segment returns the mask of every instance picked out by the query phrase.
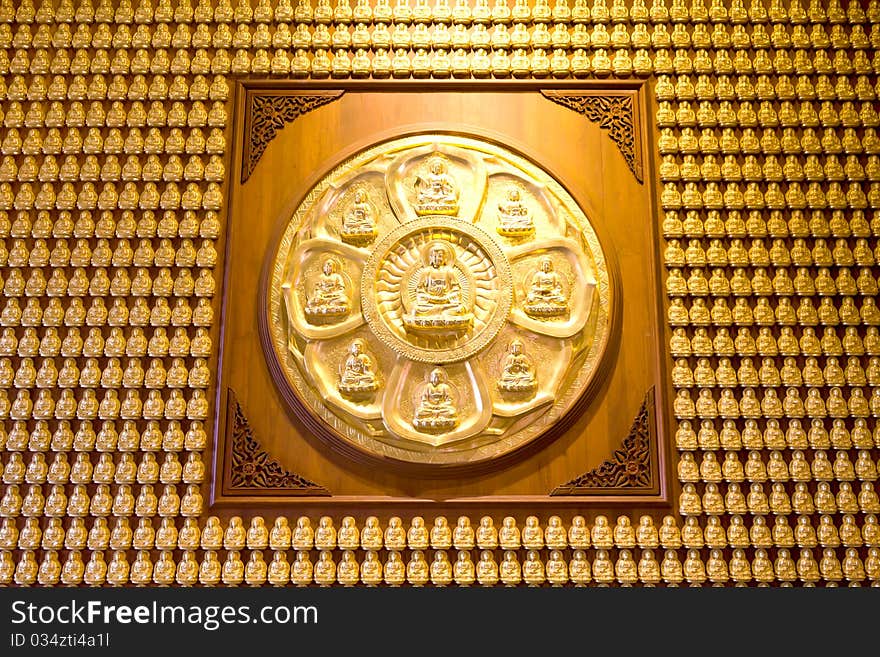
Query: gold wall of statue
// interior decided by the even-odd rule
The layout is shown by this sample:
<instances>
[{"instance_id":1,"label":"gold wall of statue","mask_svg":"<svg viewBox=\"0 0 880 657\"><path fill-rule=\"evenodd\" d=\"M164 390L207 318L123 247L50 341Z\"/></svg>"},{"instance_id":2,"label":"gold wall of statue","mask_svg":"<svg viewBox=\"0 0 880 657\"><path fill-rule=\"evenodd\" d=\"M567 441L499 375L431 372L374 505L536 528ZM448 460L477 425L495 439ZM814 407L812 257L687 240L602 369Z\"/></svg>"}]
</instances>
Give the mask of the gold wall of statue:
<instances>
[{"instance_id":1,"label":"gold wall of statue","mask_svg":"<svg viewBox=\"0 0 880 657\"><path fill-rule=\"evenodd\" d=\"M880 449L880 310L876 305L880 226L880 117L880 2L744 0L516 0L409 0L317 0L0 0L0 397L2 481L0 501L0 585L468 584L869 585L880 582L880 501L875 487ZM662 254L668 330L662 355L670 375L672 505L650 511L569 505L507 515L490 506L449 520L422 512L416 499L394 516L366 507L344 511L344 500L285 513L210 508L223 254L230 164L235 80L266 78L407 83L407 79L642 80L649 93L644 184L656 193L657 253Z\"/></svg>"}]
</instances>

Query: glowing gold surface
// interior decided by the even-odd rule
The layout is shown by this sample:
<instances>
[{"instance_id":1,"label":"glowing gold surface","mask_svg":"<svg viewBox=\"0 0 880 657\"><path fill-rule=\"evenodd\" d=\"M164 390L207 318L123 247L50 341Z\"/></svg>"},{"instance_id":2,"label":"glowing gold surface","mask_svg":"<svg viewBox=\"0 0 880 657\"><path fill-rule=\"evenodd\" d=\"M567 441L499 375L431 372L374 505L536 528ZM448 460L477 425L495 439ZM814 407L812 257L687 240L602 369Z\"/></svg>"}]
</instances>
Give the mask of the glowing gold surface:
<instances>
[{"instance_id":1,"label":"glowing gold surface","mask_svg":"<svg viewBox=\"0 0 880 657\"><path fill-rule=\"evenodd\" d=\"M352 445L378 456L421 464L455 464L489 459L518 449L551 427L583 393L594 376L608 337L611 294L605 257L587 217L561 185L525 159L495 145L462 136L422 135L390 141L358 154L328 173L308 194L289 221L272 260L267 309L273 350L289 385L306 408ZM365 366L349 359L355 340L370 366L366 375L352 372ZM510 365L513 342L519 341L520 361ZM344 374L347 381L363 381L363 389L339 384ZM352 240L352 225L360 231Z\"/></svg>"}]
</instances>

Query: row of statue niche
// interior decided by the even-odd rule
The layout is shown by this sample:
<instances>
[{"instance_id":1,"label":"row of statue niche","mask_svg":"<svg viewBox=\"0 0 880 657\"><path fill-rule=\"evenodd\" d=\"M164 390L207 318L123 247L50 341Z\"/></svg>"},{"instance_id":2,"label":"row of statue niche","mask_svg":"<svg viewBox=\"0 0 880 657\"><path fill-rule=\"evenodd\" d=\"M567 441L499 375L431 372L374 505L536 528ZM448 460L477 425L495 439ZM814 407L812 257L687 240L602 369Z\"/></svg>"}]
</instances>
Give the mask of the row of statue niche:
<instances>
[{"instance_id":1,"label":"row of statue niche","mask_svg":"<svg viewBox=\"0 0 880 657\"><path fill-rule=\"evenodd\" d=\"M421 215L434 214L456 214L458 193L453 179L445 170L445 163L438 158L424 177L417 178L417 213ZM376 220L376 209L369 199L368 193L363 189L356 189L351 204L342 218L340 234L342 241L357 246L365 246L371 243L378 234ZM497 204L497 231L501 236L518 239L534 236L536 225L529 209L523 201L520 189L512 184L506 191L505 198Z\"/></svg>"},{"instance_id":2,"label":"row of statue niche","mask_svg":"<svg viewBox=\"0 0 880 657\"><path fill-rule=\"evenodd\" d=\"M454 387L449 384L444 369L434 368L430 373L428 379L417 396L417 405L413 423L416 429L429 433L440 433L454 428L459 420ZM351 341L337 385L340 394L351 401L362 402L370 400L381 385L381 379L374 360L368 351L365 341L359 338ZM502 364L501 373L496 385L499 391L520 397L533 394L537 388L537 377L531 359L523 353L523 342L517 338L510 343Z\"/></svg>"},{"instance_id":3,"label":"row of statue niche","mask_svg":"<svg viewBox=\"0 0 880 657\"><path fill-rule=\"evenodd\" d=\"M844 6L837 0L827 3L827 8L817 0L810 0L805 10L803 2L784 3L780 0L772 0L768 9L763 2L751 1L748 5L742 0L732 2L729 9L719 0L712 0L708 8L704 2L688 4L673 1L670 8L664 0L653 0L650 4L644 0L636 0L629 6L622 0L572 0L557 0L551 5L550 0L537 0L533 4L523 0L497 0L491 7L489 0L478 0L473 7L464 0L439 0L431 5L428 0L396 0L380 0L372 5L366 0L332 2L328 0L286 0L276 3L260 0L256 3L235 3L230 0L198 0L194 9L191 3L181 4L160 0L154 10L150 3L122 0L114 10L113 4L100 2L96 8L92 2L78 3L86 8L74 11L73 3L63 3L55 10L50 3L41 3L37 9L33 0L23 0L9 6L17 6L16 20L23 22L48 22L52 17L57 22L111 23L116 22L158 23L185 22L251 23L264 24L276 22L361 23L424 23L432 20L442 23L526 23L530 20L538 23L559 22L570 20L580 23L590 20L602 24L610 21L643 23L649 20L659 24L670 19L678 23L691 19L704 22L710 19L714 22L730 20L738 24L748 21L763 22L769 17L773 23L784 22L791 18L793 23L861 23L874 20L877 10L873 2L866 9L859 3Z\"/></svg>"},{"instance_id":4,"label":"row of statue niche","mask_svg":"<svg viewBox=\"0 0 880 657\"><path fill-rule=\"evenodd\" d=\"M410 295L411 310L402 317L406 330L437 332L466 330L474 319L459 281L456 269L449 261L455 257L452 246L439 240L427 251L427 260L416 274L416 283L413 291L403 290L403 294ZM333 324L343 320L351 311L352 305L338 261L329 256L323 262L321 270L308 296L304 309L307 320L314 325ZM563 278L554 268L552 258L542 257L537 270L528 279L528 289L523 307L524 312L531 317L542 320L562 318L569 313L569 301Z\"/></svg>"},{"instance_id":5,"label":"row of statue niche","mask_svg":"<svg viewBox=\"0 0 880 657\"><path fill-rule=\"evenodd\" d=\"M340 584L350 586L402 585L423 586L472 585L493 586L497 584L540 586L544 584L586 586L592 581L600 586L637 584L677 586L685 581L696 587L708 581L719 587L732 580L742 587L753 581L764 587L777 580L784 588L799 580L809 587L824 579L828 588L845 579L856 587L867 578L875 588L880 577L880 548L870 548L863 562L856 548L848 548L842 563L833 548L824 548L818 563L809 548L801 548L796 563L788 549L780 549L772 562L765 548L756 549L751 562L744 548L736 548L728 561L721 549L712 549L704 562L699 549L689 549L683 565L675 550L667 550L659 563L652 549L642 551L638 563L629 549L621 549L615 560L608 550L597 550L591 565L584 551L575 549L569 562L559 550L552 550L545 564L538 551L530 550L521 565L515 552L507 550L499 565L491 551L483 551L475 564L468 551L461 551L452 563L444 550L437 551L429 563L422 550L413 551L407 563L398 551L390 551L384 565L375 551L367 551L361 563L353 551L344 551L338 564L330 551L322 551L314 565L307 552L298 552L292 564L282 552L275 552L268 564L260 550L253 550L245 564L238 550L229 550L222 564L216 551L206 551L201 562L193 551L184 551L176 562L172 550L162 550L154 565L147 550L139 550L131 565L124 551L114 551L108 564L102 551L92 551L88 563L84 563L80 550L70 550L62 567L57 550L46 550L39 565L33 550L23 551L17 563L10 551L0 551L0 584L30 585L85 584L99 586L105 582L119 587L126 584L195 585L214 586L218 584L259 586L266 582L279 587L289 582L299 586Z\"/></svg>"}]
</instances>

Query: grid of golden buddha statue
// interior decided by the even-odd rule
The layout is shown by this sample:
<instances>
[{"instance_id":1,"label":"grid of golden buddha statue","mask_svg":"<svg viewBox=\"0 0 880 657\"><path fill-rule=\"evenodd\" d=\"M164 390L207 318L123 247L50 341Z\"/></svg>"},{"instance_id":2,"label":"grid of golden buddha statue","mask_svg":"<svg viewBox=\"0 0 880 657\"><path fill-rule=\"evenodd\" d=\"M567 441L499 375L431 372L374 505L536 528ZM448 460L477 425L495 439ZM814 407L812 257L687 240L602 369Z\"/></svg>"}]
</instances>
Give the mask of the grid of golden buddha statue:
<instances>
[{"instance_id":1,"label":"grid of golden buddha statue","mask_svg":"<svg viewBox=\"0 0 880 657\"><path fill-rule=\"evenodd\" d=\"M133 529L126 518L117 518L111 527L104 517L95 518L88 530L80 517L75 517L66 531L56 517L42 530L37 520L30 517L20 530L6 518L0 526L0 583L42 584L230 586L289 585L481 585L646 585L749 584L839 582L880 582L880 529L875 516L859 530L851 516L845 516L839 532L827 516L821 516L817 528L803 515L793 529L781 515L770 528L761 515L747 526L741 515L733 515L727 529L713 516L704 529L691 517L681 529L669 515L657 527L650 516L642 516L635 527L628 516L619 516L613 527L606 516L597 515L591 527L582 516L574 516L567 527L558 515L549 517L543 527L536 516L528 516L520 527L512 516L505 517L498 528L487 515L472 526L470 518L462 515L452 527L444 516L436 517L429 528L422 516L411 517L406 528L401 517L391 516L384 527L371 515L360 528L351 515L342 518L338 527L328 515L315 522L300 516L294 525L281 515L268 527L263 516L253 516L247 529L240 516L231 517L225 529L213 515L201 529L195 518L187 518L178 530L173 519L164 515L156 528L146 516ZM14 565L7 550L19 547L23 558ZM838 559L834 548L845 546L843 560ZM864 561L859 554L862 546L868 546ZM91 552L87 564L82 557L87 548ZM774 559L767 551L776 546ZM67 552L62 565L59 554ZM130 563L129 549L136 555Z\"/></svg>"},{"instance_id":2,"label":"grid of golden buddha statue","mask_svg":"<svg viewBox=\"0 0 880 657\"><path fill-rule=\"evenodd\" d=\"M880 578L877 529L878 381L877 237L880 232L880 149L876 103L880 62L880 3L759 0L473 0L191 0L1 0L0 5L0 294L0 459L3 471L0 519L0 581L43 584L482 583L868 583ZM241 523L202 519L203 454L210 431L205 394L212 384L215 241L220 235L231 76L265 74L288 78L652 77L660 202L675 398L679 525L663 523L659 543L619 541L561 544L545 535L543 545L460 547L404 548L396 541L327 544L287 552L283 518L268 521L270 540L251 540Z\"/></svg>"}]
</instances>

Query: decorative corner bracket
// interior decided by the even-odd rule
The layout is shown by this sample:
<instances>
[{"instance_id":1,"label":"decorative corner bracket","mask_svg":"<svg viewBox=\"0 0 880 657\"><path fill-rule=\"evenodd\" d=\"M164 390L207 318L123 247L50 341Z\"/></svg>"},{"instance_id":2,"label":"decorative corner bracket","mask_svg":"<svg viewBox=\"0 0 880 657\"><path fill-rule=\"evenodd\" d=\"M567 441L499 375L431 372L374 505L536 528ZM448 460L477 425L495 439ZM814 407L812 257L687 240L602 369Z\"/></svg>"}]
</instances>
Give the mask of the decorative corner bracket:
<instances>
[{"instance_id":1,"label":"decorative corner bracket","mask_svg":"<svg viewBox=\"0 0 880 657\"><path fill-rule=\"evenodd\" d=\"M610 489L620 489L622 493L628 494L637 493L652 487L654 483L654 470L651 466L651 446L656 442L656 418L654 389L650 388L626 438L612 456L597 467L552 490L550 496L575 496L601 493L608 494Z\"/></svg>"},{"instance_id":2,"label":"decorative corner bracket","mask_svg":"<svg viewBox=\"0 0 880 657\"><path fill-rule=\"evenodd\" d=\"M617 146L635 177L640 183L644 182L643 174L642 149L636 112L636 93L629 91L602 91L540 90L543 96L556 103L579 113L609 132L609 136Z\"/></svg>"},{"instance_id":3,"label":"decorative corner bracket","mask_svg":"<svg viewBox=\"0 0 880 657\"><path fill-rule=\"evenodd\" d=\"M252 173L268 145L281 129L298 118L341 97L345 91L339 90L301 91L283 94L268 92L258 92L248 91L246 98L245 139L244 143L241 182L246 182Z\"/></svg>"},{"instance_id":4,"label":"decorative corner bracket","mask_svg":"<svg viewBox=\"0 0 880 657\"><path fill-rule=\"evenodd\" d=\"M324 487L286 469L266 452L254 437L253 432L233 390L229 388L227 398L227 430L226 435L231 437L231 456L229 468L229 487L241 492L277 491L289 496L331 496L330 492Z\"/></svg>"}]
</instances>

